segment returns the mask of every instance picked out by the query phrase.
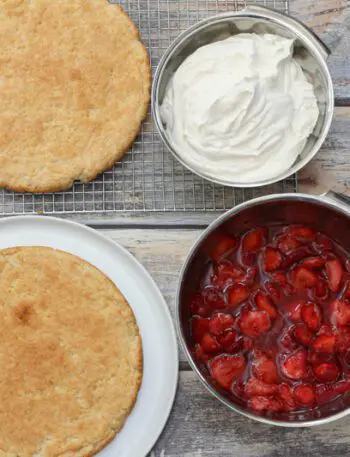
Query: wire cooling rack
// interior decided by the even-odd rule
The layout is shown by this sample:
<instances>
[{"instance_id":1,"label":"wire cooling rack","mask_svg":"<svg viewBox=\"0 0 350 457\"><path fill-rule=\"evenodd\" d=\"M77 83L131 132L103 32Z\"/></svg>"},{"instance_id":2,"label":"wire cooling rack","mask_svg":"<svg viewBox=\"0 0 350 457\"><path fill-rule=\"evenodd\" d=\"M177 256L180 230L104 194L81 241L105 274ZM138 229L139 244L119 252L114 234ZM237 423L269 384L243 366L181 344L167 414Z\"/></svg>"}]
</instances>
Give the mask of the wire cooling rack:
<instances>
[{"instance_id":1,"label":"wire cooling rack","mask_svg":"<svg viewBox=\"0 0 350 457\"><path fill-rule=\"evenodd\" d=\"M188 211L195 212L222 211L251 198L275 192L295 192L297 188L297 179L293 177L271 186L254 189L234 189L215 185L194 175L177 162L164 147L156 131L150 114L134 144L122 161L89 184L76 183L69 191L52 194L22 194L0 190L0 215L30 214L39 213L60 215L79 214L92 214L100 215L116 212L125 212L136 213L162 211ZM173 39L192 24L211 15L230 10L238 10L251 3L271 7L283 12L288 12L288 0L264 0L252 2L231 0L112 0L112 3L119 3L128 13L140 31L143 42L148 48L153 74L160 58Z\"/></svg>"}]
</instances>

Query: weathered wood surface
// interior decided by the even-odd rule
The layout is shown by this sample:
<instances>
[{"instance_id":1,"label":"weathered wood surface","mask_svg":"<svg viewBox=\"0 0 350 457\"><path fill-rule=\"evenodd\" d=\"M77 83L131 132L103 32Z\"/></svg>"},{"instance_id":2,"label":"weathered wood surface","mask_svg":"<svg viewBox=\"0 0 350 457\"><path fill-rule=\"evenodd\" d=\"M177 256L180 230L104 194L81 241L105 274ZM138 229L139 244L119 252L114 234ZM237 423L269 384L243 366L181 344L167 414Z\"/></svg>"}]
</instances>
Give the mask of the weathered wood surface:
<instances>
[{"instance_id":1,"label":"weathered wood surface","mask_svg":"<svg viewBox=\"0 0 350 457\"><path fill-rule=\"evenodd\" d=\"M299 174L299 191L314 194L321 193L326 187L334 187L339 191L344 191L344 187L349 187L350 183L350 152L349 147L350 141L350 107L338 107L335 111L335 117L328 136L323 146L317 155ZM319 180L315 181L313 177L319 174ZM319 186L320 182L327 184Z\"/></svg>"},{"instance_id":2,"label":"weathered wood surface","mask_svg":"<svg viewBox=\"0 0 350 457\"><path fill-rule=\"evenodd\" d=\"M328 61L334 82L336 102L340 104L348 104L350 101L350 57L349 53L350 45L350 2L347 0L290 0L290 13L311 27L322 39L331 51L331 55Z\"/></svg>"},{"instance_id":3,"label":"weathered wood surface","mask_svg":"<svg viewBox=\"0 0 350 457\"><path fill-rule=\"evenodd\" d=\"M116 230L101 230L102 233L110 237L121 245L127 248L143 265L151 275L159 287L170 309L172 316L174 316L175 304L175 295L180 271L186 257L192 245L203 230L183 229L118 229ZM184 362L185 358L182 352L180 352L180 361Z\"/></svg>"},{"instance_id":4,"label":"weathered wood surface","mask_svg":"<svg viewBox=\"0 0 350 457\"><path fill-rule=\"evenodd\" d=\"M329 425L303 430L282 429L257 423L228 410L208 393L184 360L184 356L180 352L181 368L178 391L172 413L163 433L149 457L345 457L350 455L350 419L345 419ZM169 229L134 229L100 230L105 234L131 251L147 269L158 284L172 312L174 311L174 298L180 269L189 249L202 230L182 229Z\"/></svg>"}]
</instances>

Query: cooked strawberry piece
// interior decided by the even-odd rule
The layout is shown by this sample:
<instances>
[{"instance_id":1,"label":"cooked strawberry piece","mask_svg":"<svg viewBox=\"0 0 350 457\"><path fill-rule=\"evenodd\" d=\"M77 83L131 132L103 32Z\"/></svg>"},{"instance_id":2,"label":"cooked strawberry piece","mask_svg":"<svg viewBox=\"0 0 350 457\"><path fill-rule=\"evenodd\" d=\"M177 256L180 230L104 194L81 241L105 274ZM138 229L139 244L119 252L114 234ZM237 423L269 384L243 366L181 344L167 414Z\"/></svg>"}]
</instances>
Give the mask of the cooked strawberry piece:
<instances>
[{"instance_id":1,"label":"cooked strawberry piece","mask_svg":"<svg viewBox=\"0 0 350 457\"><path fill-rule=\"evenodd\" d=\"M278 250L271 247L267 247L264 252L263 259L263 263L265 271L270 272L275 270L279 268L283 260L282 255Z\"/></svg>"},{"instance_id":2,"label":"cooked strawberry piece","mask_svg":"<svg viewBox=\"0 0 350 457\"><path fill-rule=\"evenodd\" d=\"M237 265L232 265L231 272L230 270L230 275L233 279L238 281L239 280L244 278L245 276L244 270L240 267Z\"/></svg>"},{"instance_id":3,"label":"cooked strawberry piece","mask_svg":"<svg viewBox=\"0 0 350 457\"><path fill-rule=\"evenodd\" d=\"M244 301L249 297L249 290L246 286L239 284L230 287L227 292L227 301L230 308L234 308Z\"/></svg>"},{"instance_id":4,"label":"cooked strawberry piece","mask_svg":"<svg viewBox=\"0 0 350 457\"><path fill-rule=\"evenodd\" d=\"M195 342L200 343L205 333L209 332L209 320L204 318L198 317L193 317L191 320L191 334Z\"/></svg>"},{"instance_id":5,"label":"cooked strawberry piece","mask_svg":"<svg viewBox=\"0 0 350 457\"><path fill-rule=\"evenodd\" d=\"M333 244L331 240L329 238L322 234L317 234L316 239L314 244L318 252L330 251L333 250Z\"/></svg>"},{"instance_id":6,"label":"cooked strawberry piece","mask_svg":"<svg viewBox=\"0 0 350 457\"><path fill-rule=\"evenodd\" d=\"M320 328L322 319L320 310L316 303L312 302L307 302L309 303L304 303L301 308L301 317L309 329L315 332Z\"/></svg>"},{"instance_id":7,"label":"cooked strawberry piece","mask_svg":"<svg viewBox=\"0 0 350 457\"><path fill-rule=\"evenodd\" d=\"M218 335L224 332L224 331L233 327L235 320L232 315L223 313L217 313L212 316L209 321L209 330L212 334L217 335Z\"/></svg>"},{"instance_id":8,"label":"cooked strawberry piece","mask_svg":"<svg viewBox=\"0 0 350 457\"><path fill-rule=\"evenodd\" d=\"M277 398L273 397L256 396L251 399L248 404L250 408L251 408L256 411L259 412L267 411L272 413L276 412L280 412L283 411L284 407L282 401Z\"/></svg>"},{"instance_id":9,"label":"cooked strawberry piece","mask_svg":"<svg viewBox=\"0 0 350 457\"><path fill-rule=\"evenodd\" d=\"M209 333L205 333L201 341L201 345L202 349L205 353L216 353L220 351L220 347L215 337Z\"/></svg>"},{"instance_id":10,"label":"cooked strawberry piece","mask_svg":"<svg viewBox=\"0 0 350 457\"><path fill-rule=\"evenodd\" d=\"M319 336L328 335L326 336L331 336L333 335L333 331L331 326L328 324L322 324L317 334Z\"/></svg>"},{"instance_id":11,"label":"cooked strawberry piece","mask_svg":"<svg viewBox=\"0 0 350 457\"><path fill-rule=\"evenodd\" d=\"M257 254L253 252L244 252L244 250L241 254L240 259L241 263L245 268L247 267L251 267L256 264L257 260Z\"/></svg>"},{"instance_id":12,"label":"cooked strawberry piece","mask_svg":"<svg viewBox=\"0 0 350 457\"><path fill-rule=\"evenodd\" d=\"M278 385L278 391L279 395L283 402L285 406L285 409L290 411L291 410L295 408L295 402L293 398L291 387L287 384L283 383Z\"/></svg>"},{"instance_id":13,"label":"cooked strawberry piece","mask_svg":"<svg viewBox=\"0 0 350 457\"><path fill-rule=\"evenodd\" d=\"M294 237L291 236L287 234L283 235L279 237L278 245L278 249L285 254L289 254L291 251L295 251L296 250L303 245L302 244L302 243Z\"/></svg>"},{"instance_id":14,"label":"cooked strawberry piece","mask_svg":"<svg viewBox=\"0 0 350 457\"><path fill-rule=\"evenodd\" d=\"M325 261L322 257L311 257L309 258L304 260L301 264L302 267L310 269L316 269L324 267Z\"/></svg>"},{"instance_id":15,"label":"cooked strawberry piece","mask_svg":"<svg viewBox=\"0 0 350 457\"><path fill-rule=\"evenodd\" d=\"M341 263L338 258L333 260L330 260L326 262L326 269L328 277L328 285L331 291L336 292L338 291L342 278L343 272L343 268Z\"/></svg>"},{"instance_id":16,"label":"cooked strawberry piece","mask_svg":"<svg viewBox=\"0 0 350 457\"><path fill-rule=\"evenodd\" d=\"M316 396L318 404L323 404L331 402L339 396L344 394L350 392L350 381L340 381L334 384L322 385L317 386L316 391Z\"/></svg>"},{"instance_id":17,"label":"cooked strawberry piece","mask_svg":"<svg viewBox=\"0 0 350 457\"><path fill-rule=\"evenodd\" d=\"M339 375L340 374L339 369L335 363L330 362L326 362L319 365L313 367L314 374L318 381L323 382L330 382L335 381L338 379Z\"/></svg>"},{"instance_id":18,"label":"cooked strawberry piece","mask_svg":"<svg viewBox=\"0 0 350 457\"><path fill-rule=\"evenodd\" d=\"M350 327L343 327L338 330L336 336L336 344L335 342L336 350L342 353L347 352L350 348Z\"/></svg>"},{"instance_id":19,"label":"cooked strawberry piece","mask_svg":"<svg viewBox=\"0 0 350 457\"><path fill-rule=\"evenodd\" d=\"M316 232L312 229L310 227L302 226L292 226L294 227L290 227L287 231L287 233L289 233L291 237L297 238L297 239L305 242L309 242L313 241L316 237Z\"/></svg>"},{"instance_id":20,"label":"cooked strawberry piece","mask_svg":"<svg viewBox=\"0 0 350 457\"><path fill-rule=\"evenodd\" d=\"M270 277L274 280L283 291L285 295L292 295L294 292L294 288L288 282L287 277L284 273L280 272L276 272L274 273L270 273Z\"/></svg>"},{"instance_id":21,"label":"cooked strawberry piece","mask_svg":"<svg viewBox=\"0 0 350 457\"><path fill-rule=\"evenodd\" d=\"M225 303L223 298L219 291L216 287L206 287L203 291L202 293L205 305L208 307L212 310L225 308Z\"/></svg>"},{"instance_id":22,"label":"cooked strawberry piece","mask_svg":"<svg viewBox=\"0 0 350 457\"><path fill-rule=\"evenodd\" d=\"M300 349L293 354L287 357L282 364L281 368L285 376L291 379L295 380L299 380L307 377L307 353L305 349Z\"/></svg>"},{"instance_id":23,"label":"cooked strawberry piece","mask_svg":"<svg viewBox=\"0 0 350 457\"><path fill-rule=\"evenodd\" d=\"M313 334L308 328L303 325L299 325L295 327L294 332L294 336L298 342L299 341L302 345L306 346L310 346L312 344L313 338Z\"/></svg>"},{"instance_id":24,"label":"cooked strawberry piece","mask_svg":"<svg viewBox=\"0 0 350 457\"><path fill-rule=\"evenodd\" d=\"M256 267L250 267L240 282L243 284L250 286L254 284L255 280L258 270Z\"/></svg>"},{"instance_id":25,"label":"cooked strawberry piece","mask_svg":"<svg viewBox=\"0 0 350 457\"><path fill-rule=\"evenodd\" d=\"M293 335L294 335L294 326L289 329L284 331L281 335L279 341L281 346L287 350L292 351L296 349L298 345L297 344Z\"/></svg>"},{"instance_id":26,"label":"cooked strawberry piece","mask_svg":"<svg viewBox=\"0 0 350 457\"><path fill-rule=\"evenodd\" d=\"M220 237L217 236L213 237L210 243L209 255L216 261L218 261L222 258L227 255L231 252L237 247L238 243L236 239L232 236L220 235Z\"/></svg>"},{"instance_id":27,"label":"cooked strawberry piece","mask_svg":"<svg viewBox=\"0 0 350 457\"><path fill-rule=\"evenodd\" d=\"M195 294L191 299L189 308L192 315L196 315L204 317L208 317L210 314L210 310L206 304L204 302L203 296L200 294Z\"/></svg>"},{"instance_id":28,"label":"cooked strawberry piece","mask_svg":"<svg viewBox=\"0 0 350 457\"><path fill-rule=\"evenodd\" d=\"M311 252L310 251L306 246L303 246L290 252L289 253L285 258L283 262L283 268L287 268L296 263L309 256Z\"/></svg>"},{"instance_id":29,"label":"cooked strawberry piece","mask_svg":"<svg viewBox=\"0 0 350 457\"><path fill-rule=\"evenodd\" d=\"M244 275L244 270L240 267L229 260L225 259L220 261L215 264L215 271L218 276L229 277L233 277L234 279L238 279L243 277Z\"/></svg>"},{"instance_id":30,"label":"cooked strawberry piece","mask_svg":"<svg viewBox=\"0 0 350 457\"><path fill-rule=\"evenodd\" d=\"M252 377L251 377L245 386L245 395L249 398L254 396L258 396L273 395L277 390L277 385L275 384L268 384L263 382L256 378Z\"/></svg>"},{"instance_id":31,"label":"cooked strawberry piece","mask_svg":"<svg viewBox=\"0 0 350 457\"><path fill-rule=\"evenodd\" d=\"M327 362L331 362L333 363L335 361L333 355L325 352L315 351L312 347L309 351L309 356L308 360L312 366L317 366L323 363Z\"/></svg>"},{"instance_id":32,"label":"cooked strawberry piece","mask_svg":"<svg viewBox=\"0 0 350 457\"><path fill-rule=\"evenodd\" d=\"M245 398L245 382L241 379L237 379L239 380L234 381L231 386L230 389L234 396L235 396L239 399Z\"/></svg>"},{"instance_id":33,"label":"cooked strawberry piece","mask_svg":"<svg viewBox=\"0 0 350 457\"><path fill-rule=\"evenodd\" d=\"M281 293L279 289L276 285L271 282L267 281L264 285L266 290L268 293L270 297L275 303L279 303L279 302L281 298Z\"/></svg>"},{"instance_id":34,"label":"cooked strawberry piece","mask_svg":"<svg viewBox=\"0 0 350 457\"><path fill-rule=\"evenodd\" d=\"M194 352L196 359L202 362L207 362L209 359L210 357L211 356L206 353L205 353L200 345L201 344L196 344L194 348Z\"/></svg>"},{"instance_id":35,"label":"cooked strawberry piece","mask_svg":"<svg viewBox=\"0 0 350 457\"><path fill-rule=\"evenodd\" d=\"M293 303L289 312L289 318L294 322L299 322L302 320L301 313L302 305L306 302L302 302L298 301L298 302Z\"/></svg>"},{"instance_id":36,"label":"cooked strawberry piece","mask_svg":"<svg viewBox=\"0 0 350 457\"><path fill-rule=\"evenodd\" d=\"M215 273L213 281L217 286L223 288L227 284L232 283L238 281L243 278L245 274L243 269L239 266L235 265L229 260L222 260L216 264L214 269Z\"/></svg>"},{"instance_id":37,"label":"cooked strawberry piece","mask_svg":"<svg viewBox=\"0 0 350 457\"><path fill-rule=\"evenodd\" d=\"M323 280L319 279L317 283L313 289L313 296L317 301L317 299L321 300L325 300L327 299L329 295L329 291L327 286Z\"/></svg>"},{"instance_id":38,"label":"cooked strawberry piece","mask_svg":"<svg viewBox=\"0 0 350 457\"><path fill-rule=\"evenodd\" d=\"M237 332L234 330L229 330L224 333L220 335L217 336L217 338L221 348L226 352L232 353L233 352L238 352L241 346L240 342L237 336Z\"/></svg>"},{"instance_id":39,"label":"cooked strawberry piece","mask_svg":"<svg viewBox=\"0 0 350 457\"><path fill-rule=\"evenodd\" d=\"M335 300L330 304L333 325L334 324L338 327L345 326L350 324L350 305L341 300Z\"/></svg>"},{"instance_id":40,"label":"cooked strawberry piece","mask_svg":"<svg viewBox=\"0 0 350 457\"><path fill-rule=\"evenodd\" d=\"M211 375L215 381L225 389L229 389L233 381L234 381L244 372L246 364L245 360L243 357L231 355L219 355L212 360L209 367Z\"/></svg>"},{"instance_id":41,"label":"cooked strawberry piece","mask_svg":"<svg viewBox=\"0 0 350 457\"><path fill-rule=\"evenodd\" d=\"M275 362L264 354L259 352L256 356L252 365L252 372L255 377L261 381L268 384L276 384L277 380L277 368Z\"/></svg>"},{"instance_id":42,"label":"cooked strawberry piece","mask_svg":"<svg viewBox=\"0 0 350 457\"><path fill-rule=\"evenodd\" d=\"M293 393L294 399L299 403L306 406L310 406L314 404L316 400L316 396L315 389L312 385L302 384L295 387Z\"/></svg>"},{"instance_id":43,"label":"cooked strawberry piece","mask_svg":"<svg viewBox=\"0 0 350 457\"><path fill-rule=\"evenodd\" d=\"M291 278L293 285L294 286L296 290L301 291L305 289L313 287L317 284L318 280L318 278L316 274L310 270L302 267L296 267L291 273Z\"/></svg>"},{"instance_id":44,"label":"cooked strawberry piece","mask_svg":"<svg viewBox=\"0 0 350 457\"><path fill-rule=\"evenodd\" d=\"M245 336L242 339L243 345L243 349L245 350L249 350L253 349L254 346L254 342L249 337Z\"/></svg>"},{"instance_id":45,"label":"cooked strawberry piece","mask_svg":"<svg viewBox=\"0 0 350 457\"><path fill-rule=\"evenodd\" d=\"M248 406L252 409L258 412L262 412L267 411L269 410L270 398L262 396L256 396L258 397L254 397L248 402Z\"/></svg>"},{"instance_id":46,"label":"cooked strawberry piece","mask_svg":"<svg viewBox=\"0 0 350 457\"><path fill-rule=\"evenodd\" d=\"M266 241L267 231L265 228L256 228L247 233L243 238L242 243L242 247L243 251L253 252L257 252L258 251L262 248Z\"/></svg>"},{"instance_id":47,"label":"cooked strawberry piece","mask_svg":"<svg viewBox=\"0 0 350 457\"><path fill-rule=\"evenodd\" d=\"M328 353L332 354L335 350L336 337L333 335L321 335L316 338L313 344L313 348L317 351Z\"/></svg>"},{"instance_id":48,"label":"cooked strawberry piece","mask_svg":"<svg viewBox=\"0 0 350 457\"><path fill-rule=\"evenodd\" d=\"M293 296L296 292L294 288L291 284L287 283L284 287L283 285L283 291L286 296Z\"/></svg>"},{"instance_id":49,"label":"cooked strawberry piece","mask_svg":"<svg viewBox=\"0 0 350 457\"><path fill-rule=\"evenodd\" d=\"M281 272L275 272L270 274L270 277L281 286L285 286L287 283L287 278L285 274Z\"/></svg>"},{"instance_id":50,"label":"cooked strawberry piece","mask_svg":"<svg viewBox=\"0 0 350 457\"><path fill-rule=\"evenodd\" d=\"M269 408L269 412L275 413L284 411L284 405L282 400L278 398L274 397L271 400L270 398Z\"/></svg>"},{"instance_id":51,"label":"cooked strawberry piece","mask_svg":"<svg viewBox=\"0 0 350 457\"><path fill-rule=\"evenodd\" d=\"M265 311L270 317L272 319L276 318L277 314L277 311L272 301L267 295L260 291L256 294L255 299L255 303L257 307L260 311Z\"/></svg>"},{"instance_id":52,"label":"cooked strawberry piece","mask_svg":"<svg viewBox=\"0 0 350 457\"><path fill-rule=\"evenodd\" d=\"M240 328L243 334L247 336L252 338L256 338L260 336L266 332L270 327L270 319L267 313L263 311L249 311L242 313L240 320Z\"/></svg>"}]
</instances>

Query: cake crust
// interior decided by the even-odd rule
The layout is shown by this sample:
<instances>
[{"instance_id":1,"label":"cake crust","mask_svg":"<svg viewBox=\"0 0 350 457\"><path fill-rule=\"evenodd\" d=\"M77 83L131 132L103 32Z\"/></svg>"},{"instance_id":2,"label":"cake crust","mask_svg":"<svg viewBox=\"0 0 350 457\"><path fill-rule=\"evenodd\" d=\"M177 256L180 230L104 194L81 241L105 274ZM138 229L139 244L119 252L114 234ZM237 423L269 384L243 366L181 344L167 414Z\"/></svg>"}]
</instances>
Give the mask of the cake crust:
<instances>
[{"instance_id":1,"label":"cake crust","mask_svg":"<svg viewBox=\"0 0 350 457\"><path fill-rule=\"evenodd\" d=\"M68 189L76 179L87 183L122 158L133 142L148 111L150 95L151 75L149 59L134 23L120 7L105 0L0 0L0 66L1 70L0 85L0 186L16 191L27 192L51 192Z\"/></svg>"},{"instance_id":2,"label":"cake crust","mask_svg":"<svg viewBox=\"0 0 350 457\"><path fill-rule=\"evenodd\" d=\"M0 382L0 457L39 457L86 457L94 454L105 446L121 430L135 403L142 379L142 347L138 327L133 313L126 300L111 280L95 267L80 258L64 252L44 247L19 247L0 251L0 360L1 373Z\"/></svg>"}]
</instances>

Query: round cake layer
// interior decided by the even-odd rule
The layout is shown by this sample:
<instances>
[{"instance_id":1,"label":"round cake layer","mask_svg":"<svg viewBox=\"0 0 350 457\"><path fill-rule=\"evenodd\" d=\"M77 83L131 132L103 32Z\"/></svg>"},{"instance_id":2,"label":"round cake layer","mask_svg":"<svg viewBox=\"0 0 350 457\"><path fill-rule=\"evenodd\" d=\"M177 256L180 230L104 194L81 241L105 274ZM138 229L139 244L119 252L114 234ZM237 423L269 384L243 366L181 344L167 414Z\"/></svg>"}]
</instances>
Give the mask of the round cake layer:
<instances>
[{"instance_id":1,"label":"round cake layer","mask_svg":"<svg viewBox=\"0 0 350 457\"><path fill-rule=\"evenodd\" d=\"M74 180L89 181L121 159L133 142L148 111L151 78L149 60L134 23L119 6L110 4L105 0L62 0L54 2L50 0L0 0L0 102L0 185L16 191L45 192L62 190L70 187Z\"/></svg>"},{"instance_id":2,"label":"round cake layer","mask_svg":"<svg viewBox=\"0 0 350 457\"><path fill-rule=\"evenodd\" d=\"M0 424L0 455L21 457L86 456L95 453L109 442L122 427L135 402L142 378L142 347L137 324L129 304L111 280L95 267L83 260L68 253L44 247L19 247L0 251Z\"/></svg>"}]
</instances>

